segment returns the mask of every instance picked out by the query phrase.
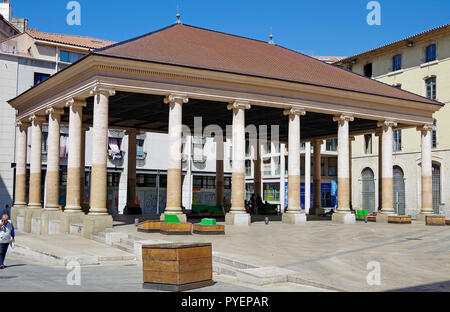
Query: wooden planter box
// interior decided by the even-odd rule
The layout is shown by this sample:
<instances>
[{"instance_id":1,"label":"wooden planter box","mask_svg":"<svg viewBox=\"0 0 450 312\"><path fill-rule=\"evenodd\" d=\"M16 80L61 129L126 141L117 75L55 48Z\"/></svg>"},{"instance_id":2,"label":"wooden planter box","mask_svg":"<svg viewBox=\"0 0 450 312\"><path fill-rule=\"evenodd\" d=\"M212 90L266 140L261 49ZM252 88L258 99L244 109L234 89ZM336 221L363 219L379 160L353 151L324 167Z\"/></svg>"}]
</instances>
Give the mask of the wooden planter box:
<instances>
[{"instance_id":1,"label":"wooden planter box","mask_svg":"<svg viewBox=\"0 0 450 312\"><path fill-rule=\"evenodd\" d=\"M444 226L446 223L445 216L426 216L426 225L440 226Z\"/></svg>"},{"instance_id":2,"label":"wooden planter box","mask_svg":"<svg viewBox=\"0 0 450 312\"><path fill-rule=\"evenodd\" d=\"M143 232L150 233L160 232L161 225L161 221L157 220L158 221L146 221L139 224L138 227L137 231L139 232Z\"/></svg>"},{"instance_id":3,"label":"wooden planter box","mask_svg":"<svg viewBox=\"0 0 450 312\"><path fill-rule=\"evenodd\" d=\"M194 224L193 227L193 231L195 234L208 235L224 235L225 233L225 226L223 225L208 225Z\"/></svg>"},{"instance_id":4,"label":"wooden planter box","mask_svg":"<svg viewBox=\"0 0 450 312\"><path fill-rule=\"evenodd\" d=\"M367 222L376 222L376 216L368 216L367 220L369 221Z\"/></svg>"},{"instance_id":5,"label":"wooden planter box","mask_svg":"<svg viewBox=\"0 0 450 312\"><path fill-rule=\"evenodd\" d=\"M446 221L446 225L450 225L450 220L446 220L445 223Z\"/></svg>"},{"instance_id":6,"label":"wooden planter box","mask_svg":"<svg viewBox=\"0 0 450 312\"><path fill-rule=\"evenodd\" d=\"M192 233L192 224L190 223L169 223L161 222L160 230L161 234L168 235L191 235Z\"/></svg>"},{"instance_id":7,"label":"wooden planter box","mask_svg":"<svg viewBox=\"0 0 450 312\"><path fill-rule=\"evenodd\" d=\"M203 243L201 244L169 244L142 246L143 274L143 287L147 289L153 289L178 292L210 286L214 284L212 279L213 275L212 266L212 247L210 243Z\"/></svg>"},{"instance_id":8,"label":"wooden planter box","mask_svg":"<svg viewBox=\"0 0 450 312\"><path fill-rule=\"evenodd\" d=\"M389 216L388 219L388 223L401 224L411 224L412 222L412 217L410 216Z\"/></svg>"}]
</instances>

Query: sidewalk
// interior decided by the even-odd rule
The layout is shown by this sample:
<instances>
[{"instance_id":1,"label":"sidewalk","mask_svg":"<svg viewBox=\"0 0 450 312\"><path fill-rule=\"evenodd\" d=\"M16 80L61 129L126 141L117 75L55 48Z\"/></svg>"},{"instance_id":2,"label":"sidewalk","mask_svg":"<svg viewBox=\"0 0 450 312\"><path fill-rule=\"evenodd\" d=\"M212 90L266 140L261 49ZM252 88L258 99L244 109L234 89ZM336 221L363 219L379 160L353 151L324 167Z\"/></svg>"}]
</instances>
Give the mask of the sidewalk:
<instances>
[{"instance_id":1,"label":"sidewalk","mask_svg":"<svg viewBox=\"0 0 450 312\"><path fill-rule=\"evenodd\" d=\"M82 265L95 265L115 261L133 261L137 258L135 255L82 237L73 235L65 235L39 236L18 232L16 235L16 244L14 249L9 249L9 253L20 256L24 256L28 259L44 263L60 265L64 265L71 261L76 260Z\"/></svg>"}]
</instances>

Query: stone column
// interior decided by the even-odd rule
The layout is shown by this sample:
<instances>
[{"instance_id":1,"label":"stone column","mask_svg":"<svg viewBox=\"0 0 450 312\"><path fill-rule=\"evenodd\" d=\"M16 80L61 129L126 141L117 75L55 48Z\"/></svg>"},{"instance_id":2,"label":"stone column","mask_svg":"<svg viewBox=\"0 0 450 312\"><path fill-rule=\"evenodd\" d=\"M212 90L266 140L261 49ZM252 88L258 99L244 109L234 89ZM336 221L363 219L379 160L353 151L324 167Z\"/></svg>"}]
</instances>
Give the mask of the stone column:
<instances>
[{"instance_id":1,"label":"stone column","mask_svg":"<svg viewBox=\"0 0 450 312\"><path fill-rule=\"evenodd\" d=\"M256 145L254 164L254 193L257 195L262 196L262 191L261 193L262 187L262 183L261 162L261 146L259 140L257 140Z\"/></svg>"},{"instance_id":2,"label":"stone column","mask_svg":"<svg viewBox=\"0 0 450 312\"><path fill-rule=\"evenodd\" d=\"M82 123L83 109L86 105L86 101L73 99L67 103L67 107L69 107L69 140L68 163L66 202L65 213L78 213L82 212L80 193L81 194L80 186L81 184L81 167Z\"/></svg>"},{"instance_id":3,"label":"stone column","mask_svg":"<svg viewBox=\"0 0 450 312\"><path fill-rule=\"evenodd\" d=\"M19 223L17 220L18 215L22 217L25 215L25 210L27 206L26 199L26 190L27 160L27 139L28 129L30 124L23 121L16 122L17 132L16 159L16 173L14 206L11 211L11 218L16 227L20 230L23 230L23 223Z\"/></svg>"},{"instance_id":4,"label":"stone column","mask_svg":"<svg viewBox=\"0 0 450 312\"><path fill-rule=\"evenodd\" d=\"M349 156L349 122L354 120L354 117L342 115L341 116L333 118L334 122L338 122L338 208L336 213L334 213L332 219L334 223L349 224L356 224L355 215L351 213L350 206L350 185Z\"/></svg>"},{"instance_id":5,"label":"stone column","mask_svg":"<svg viewBox=\"0 0 450 312\"><path fill-rule=\"evenodd\" d=\"M305 214L309 214L311 206L311 142L306 142L305 147Z\"/></svg>"},{"instance_id":6,"label":"stone column","mask_svg":"<svg viewBox=\"0 0 450 312\"><path fill-rule=\"evenodd\" d=\"M45 189L46 201L44 209L47 211L59 211L59 187L60 165L60 125L61 115L64 114L64 109L55 107L47 110L47 114L49 115L48 138L47 168Z\"/></svg>"},{"instance_id":7,"label":"stone column","mask_svg":"<svg viewBox=\"0 0 450 312\"><path fill-rule=\"evenodd\" d=\"M224 195L224 146L223 137L215 137L216 147L216 206L221 206L223 205Z\"/></svg>"},{"instance_id":8,"label":"stone column","mask_svg":"<svg viewBox=\"0 0 450 312\"><path fill-rule=\"evenodd\" d=\"M318 215L324 212L321 206L321 147L323 143L323 140L315 140L313 144L314 144L314 161L313 184L313 205L312 214Z\"/></svg>"},{"instance_id":9,"label":"stone column","mask_svg":"<svg viewBox=\"0 0 450 312\"><path fill-rule=\"evenodd\" d=\"M352 142L356 141L354 136L351 136L349 139L349 185L350 203L350 208L353 209L352 201L353 199L352 195L353 197L352 176ZM327 169L328 171L328 168Z\"/></svg>"},{"instance_id":10,"label":"stone column","mask_svg":"<svg viewBox=\"0 0 450 312\"><path fill-rule=\"evenodd\" d=\"M392 127L397 125L395 122L391 121L378 122L378 127L382 127L382 152L381 156L382 160L382 164L381 187L383 196L381 198L382 201L381 206L381 213L377 215L377 222L383 222L388 223L388 215L395 215L393 197L393 161L392 157L393 149L393 131Z\"/></svg>"},{"instance_id":11,"label":"stone column","mask_svg":"<svg viewBox=\"0 0 450 312\"><path fill-rule=\"evenodd\" d=\"M161 215L161 220L164 220L164 214L177 215L181 222L187 222L187 217L183 213L181 205L182 201L182 169L181 165L182 155L182 106L190 101L187 97L180 95L170 95L164 99L164 103L169 104L169 124L168 137L169 149L168 164L167 187L167 201L165 213Z\"/></svg>"},{"instance_id":12,"label":"stone column","mask_svg":"<svg viewBox=\"0 0 450 312\"><path fill-rule=\"evenodd\" d=\"M382 140L382 132L377 130L376 135L378 138L378 208L377 206L378 212L381 212L382 206L382 160L383 150L382 145L383 147Z\"/></svg>"},{"instance_id":13,"label":"stone column","mask_svg":"<svg viewBox=\"0 0 450 312\"><path fill-rule=\"evenodd\" d=\"M29 194L29 201L24 221L24 232L31 233L40 234L40 219L42 211L41 195L42 177L42 125L46 120L44 116L33 115L30 119L32 131L30 163Z\"/></svg>"},{"instance_id":14,"label":"stone column","mask_svg":"<svg viewBox=\"0 0 450 312\"><path fill-rule=\"evenodd\" d=\"M280 213L284 214L286 206L285 205L286 181L286 176L285 178L286 170L286 165L285 158L286 150L286 146L284 143L280 144Z\"/></svg>"},{"instance_id":15,"label":"stone column","mask_svg":"<svg viewBox=\"0 0 450 312\"><path fill-rule=\"evenodd\" d=\"M302 224L306 223L306 214L302 211L300 203L300 148L301 144L300 141L300 117L306 114L304 110L293 108L292 109L284 111L284 115L289 116L289 140L288 145L289 145L288 168L288 208L282 217L282 222L288 224Z\"/></svg>"},{"instance_id":16,"label":"stone column","mask_svg":"<svg viewBox=\"0 0 450 312\"><path fill-rule=\"evenodd\" d=\"M250 104L242 102L235 102L232 104L228 105L228 110L232 110L233 114L232 146L232 204L231 211L226 216L226 225L250 225L251 221L250 215L246 213L245 206L245 111L251 108Z\"/></svg>"},{"instance_id":17,"label":"stone column","mask_svg":"<svg viewBox=\"0 0 450 312\"><path fill-rule=\"evenodd\" d=\"M125 208L125 214L130 215L141 215L142 211L140 206L136 204L136 136L139 131L133 130L129 130L125 133L128 137L128 148L127 179L127 204Z\"/></svg>"},{"instance_id":18,"label":"stone column","mask_svg":"<svg viewBox=\"0 0 450 312\"><path fill-rule=\"evenodd\" d=\"M84 218L83 236L88 238L92 235L102 231L106 228L112 228L112 217L108 214L107 203L107 164L108 132L109 110L109 97L115 95L115 90L99 86L97 86L89 93L94 97L93 106L93 126L92 149L92 166L90 192L90 204L89 215Z\"/></svg>"},{"instance_id":19,"label":"stone column","mask_svg":"<svg viewBox=\"0 0 450 312\"><path fill-rule=\"evenodd\" d=\"M427 125L418 128L418 131L421 131L422 151L421 178L421 212L416 217L417 222L425 222L426 216L432 215L434 214L432 198L432 131L436 128L432 125Z\"/></svg>"}]
</instances>

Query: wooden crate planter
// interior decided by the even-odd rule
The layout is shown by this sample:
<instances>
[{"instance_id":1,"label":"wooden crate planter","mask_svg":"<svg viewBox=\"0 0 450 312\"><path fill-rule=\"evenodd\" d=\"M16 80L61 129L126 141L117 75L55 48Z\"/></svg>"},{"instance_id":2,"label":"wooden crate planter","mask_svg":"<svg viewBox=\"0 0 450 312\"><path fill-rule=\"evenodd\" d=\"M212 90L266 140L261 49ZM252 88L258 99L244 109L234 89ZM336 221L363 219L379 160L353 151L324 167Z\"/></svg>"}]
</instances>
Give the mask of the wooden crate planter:
<instances>
[{"instance_id":1,"label":"wooden crate planter","mask_svg":"<svg viewBox=\"0 0 450 312\"><path fill-rule=\"evenodd\" d=\"M193 231L195 234L206 235L224 235L225 233L225 226L223 225L210 225L194 224L193 227Z\"/></svg>"},{"instance_id":2,"label":"wooden crate planter","mask_svg":"<svg viewBox=\"0 0 450 312\"><path fill-rule=\"evenodd\" d=\"M161 234L168 235L191 235L192 233L192 224L190 223L169 223L161 222L160 230Z\"/></svg>"},{"instance_id":3,"label":"wooden crate planter","mask_svg":"<svg viewBox=\"0 0 450 312\"><path fill-rule=\"evenodd\" d=\"M142 246L143 274L143 287L147 289L153 289L178 292L210 286L214 284L212 279L213 275L212 264L212 247L210 243L203 243L201 244L167 244Z\"/></svg>"},{"instance_id":4,"label":"wooden crate planter","mask_svg":"<svg viewBox=\"0 0 450 312\"><path fill-rule=\"evenodd\" d=\"M399 224L411 224L412 222L412 217L410 216L389 216L388 219L388 223Z\"/></svg>"},{"instance_id":5,"label":"wooden crate planter","mask_svg":"<svg viewBox=\"0 0 450 312\"><path fill-rule=\"evenodd\" d=\"M367 220L369 221L367 222L376 222L376 216L368 216Z\"/></svg>"},{"instance_id":6,"label":"wooden crate planter","mask_svg":"<svg viewBox=\"0 0 450 312\"><path fill-rule=\"evenodd\" d=\"M138 227L137 231L139 232L154 233L160 232L161 225L161 221L157 220L153 221L146 221L139 224Z\"/></svg>"},{"instance_id":7,"label":"wooden crate planter","mask_svg":"<svg viewBox=\"0 0 450 312\"><path fill-rule=\"evenodd\" d=\"M446 223L445 216L426 216L426 225L439 226L444 226Z\"/></svg>"}]
</instances>

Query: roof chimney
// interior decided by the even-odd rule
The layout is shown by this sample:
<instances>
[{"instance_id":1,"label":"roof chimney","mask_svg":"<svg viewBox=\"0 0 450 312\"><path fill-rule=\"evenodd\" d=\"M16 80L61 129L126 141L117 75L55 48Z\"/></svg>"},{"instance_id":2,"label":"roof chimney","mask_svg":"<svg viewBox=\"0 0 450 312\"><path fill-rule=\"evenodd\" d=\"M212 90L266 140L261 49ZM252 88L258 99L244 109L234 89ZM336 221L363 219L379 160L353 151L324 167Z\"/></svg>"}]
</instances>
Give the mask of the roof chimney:
<instances>
[{"instance_id":1,"label":"roof chimney","mask_svg":"<svg viewBox=\"0 0 450 312\"><path fill-rule=\"evenodd\" d=\"M10 2L9 4L9 0L3 0L2 4L1 2L0 5L0 13L7 21L11 21L11 16L12 8Z\"/></svg>"}]
</instances>

